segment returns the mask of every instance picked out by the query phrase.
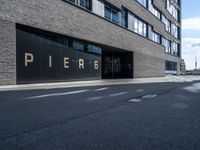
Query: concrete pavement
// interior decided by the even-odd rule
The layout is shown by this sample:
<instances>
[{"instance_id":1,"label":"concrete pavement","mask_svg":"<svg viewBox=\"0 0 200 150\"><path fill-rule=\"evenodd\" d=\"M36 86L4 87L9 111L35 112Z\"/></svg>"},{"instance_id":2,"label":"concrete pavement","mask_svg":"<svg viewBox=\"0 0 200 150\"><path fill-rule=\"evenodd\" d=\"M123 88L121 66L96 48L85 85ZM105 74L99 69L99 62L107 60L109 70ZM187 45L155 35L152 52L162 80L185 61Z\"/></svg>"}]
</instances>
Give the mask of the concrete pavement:
<instances>
[{"instance_id":1,"label":"concrete pavement","mask_svg":"<svg viewBox=\"0 0 200 150\"><path fill-rule=\"evenodd\" d=\"M196 81L200 80L200 76L168 76L166 77L147 78L128 79L122 79L104 80L100 80L86 81L82 81L64 82L46 83L28 84L14 85L0 86L0 91L4 91L21 90L25 90L44 89L63 88L77 87L92 86L117 85L130 84L154 83L171 82L189 82Z\"/></svg>"}]
</instances>

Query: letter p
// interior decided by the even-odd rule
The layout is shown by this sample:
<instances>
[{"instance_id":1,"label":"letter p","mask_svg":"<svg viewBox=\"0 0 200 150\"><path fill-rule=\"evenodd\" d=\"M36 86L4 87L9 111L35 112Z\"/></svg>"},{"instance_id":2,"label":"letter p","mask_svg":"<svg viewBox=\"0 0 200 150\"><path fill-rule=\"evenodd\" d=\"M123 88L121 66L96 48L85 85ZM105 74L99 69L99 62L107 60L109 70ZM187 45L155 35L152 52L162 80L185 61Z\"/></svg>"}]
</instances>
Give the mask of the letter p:
<instances>
[{"instance_id":1,"label":"letter p","mask_svg":"<svg viewBox=\"0 0 200 150\"><path fill-rule=\"evenodd\" d=\"M27 68L28 64L28 63L32 63L34 61L34 57L33 54L29 53L25 53L25 65Z\"/></svg>"}]
</instances>

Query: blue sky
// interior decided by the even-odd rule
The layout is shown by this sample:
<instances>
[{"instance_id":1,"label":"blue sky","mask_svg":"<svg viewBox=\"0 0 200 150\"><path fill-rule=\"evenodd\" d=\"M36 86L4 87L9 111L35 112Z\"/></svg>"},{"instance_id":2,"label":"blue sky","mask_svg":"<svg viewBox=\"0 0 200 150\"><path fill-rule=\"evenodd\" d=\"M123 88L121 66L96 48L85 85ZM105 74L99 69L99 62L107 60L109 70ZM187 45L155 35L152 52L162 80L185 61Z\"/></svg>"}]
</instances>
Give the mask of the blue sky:
<instances>
[{"instance_id":1,"label":"blue sky","mask_svg":"<svg viewBox=\"0 0 200 150\"><path fill-rule=\"evenodd\" d=\"M183 59L185 59L187 69L194 69L195 67L195 57L197 57L198 66L200 69L200 0L182 0L182 42L182 55Z\"/></svg>"}]
</instances>

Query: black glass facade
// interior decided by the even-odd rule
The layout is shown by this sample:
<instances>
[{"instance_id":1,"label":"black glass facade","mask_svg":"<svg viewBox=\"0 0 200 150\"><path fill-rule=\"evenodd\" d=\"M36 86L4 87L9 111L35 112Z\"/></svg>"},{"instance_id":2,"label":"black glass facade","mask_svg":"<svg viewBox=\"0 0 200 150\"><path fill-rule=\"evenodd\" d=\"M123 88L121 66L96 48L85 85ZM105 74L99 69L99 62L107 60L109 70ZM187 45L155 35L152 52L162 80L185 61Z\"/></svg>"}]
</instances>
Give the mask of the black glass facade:
<instances>
[{"instance_id":1,"label":"black glass facade","mask_svg":"<svg viewBox=\"0 0 200 150\"><path fill-rule=\"evenodd\" d=\"M86 42L68 38L64 36L54 34L45 32L40 30L29 28L19 25L17 27L17 82L22 83L54 81L76 80L87 79L96 79L101 78L101 55L102 51L100 47L91 44Z\"/></svg>"}]
</instances>

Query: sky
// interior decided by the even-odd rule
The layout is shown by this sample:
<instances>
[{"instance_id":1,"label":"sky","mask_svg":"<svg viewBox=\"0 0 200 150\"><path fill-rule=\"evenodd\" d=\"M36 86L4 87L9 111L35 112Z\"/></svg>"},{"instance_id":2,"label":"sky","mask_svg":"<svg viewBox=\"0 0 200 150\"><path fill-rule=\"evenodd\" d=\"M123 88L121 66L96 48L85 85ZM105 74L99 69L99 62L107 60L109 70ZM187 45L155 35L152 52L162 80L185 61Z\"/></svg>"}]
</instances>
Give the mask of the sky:
<instances>
[{"instance_id":1,"label":"sky","mask_svg":"<svg viewBox=\"0 0 200 150\"><path fill-rule=\"evenodd\" d=\"M182 57L185 61L186 65L186 69L194 69L195 67L195 57L197 57L198 68L200 68L200 0L182 0Z\"/></svg>"}]
</instances>

